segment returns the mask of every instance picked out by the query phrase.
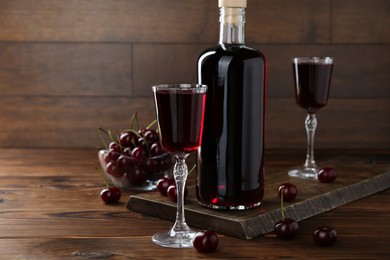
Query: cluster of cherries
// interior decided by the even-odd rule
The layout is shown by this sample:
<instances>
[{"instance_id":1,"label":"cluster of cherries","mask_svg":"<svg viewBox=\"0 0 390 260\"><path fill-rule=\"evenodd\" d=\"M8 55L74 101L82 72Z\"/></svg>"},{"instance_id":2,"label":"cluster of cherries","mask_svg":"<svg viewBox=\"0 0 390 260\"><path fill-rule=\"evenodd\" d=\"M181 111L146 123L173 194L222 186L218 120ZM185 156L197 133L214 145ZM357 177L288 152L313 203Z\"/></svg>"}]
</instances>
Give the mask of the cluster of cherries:
<instances>
[{"instance_id":1,"label":"cluster of cherries","mask_svg":"<svg viewBox=\"0 0 390 260\"><path fill-rule=\"evenodd\" d=\"M298 223L294 219L285 217L284 210L283 202L290 202L294 200L297 195L298 191L297 187L291 183L283 183L277 188L278 195L281 201L281 205L282 219L275 223L274 230L278 238L284 240L289 240L294 238L299 228ZM336 241L337 237L337 233L332 227L326 226L321 226L315 230L313 234L313 238L316 243L321 246L330 246ZM329 167L325 167L318 172L318 181L326 183L333 182L336 178L336 172L333 168Z\"/></svg>"},{"instance_id":2,"label":"cluster of cherries","mask_svg":"<svg viewBox=\"0 0 390 260\"><path fill-rule=\"evenodd\" d=\"M131 129L123 131L120 133L118 141L113 140L109 145L108 149L104 156L104 159L106 163L106 172L115 178L124 178L128 181L130 185L139 186L143 185L148 180L154 179L156 180L161 176L155 176L166 171L172 166L172 160L170 155L162 148L157 131L150 129L144 128L137 131Z\"/></svg>"},{"instance_id":3,"label":"cluster of cherries","mask_svg":"<svg viewBox=\"0 0 390 260\"><path fill-rule=\"evenodd\" d=\"M155 120L145 128L138 127L138 123L137 112L132 117L130 128L119 132L115 137L110 130L98 129L100 137L105 148L104 154L105 170L110 180L118 186L109 186L103 175L101 175L107 187L101 191L101 199L107 203L114 203L120 200L121 193L119 187L134 186L141 186L151 181L156 181L166 174L172 165L172 159L170 154L164 150L161 144L159 135L157 131L151 128L156 122ZM108 146L103 137L103 134L107 135L110 140ZM137 127L134 129L133 124L136 123Z\"/></svg>"}]
</instances>

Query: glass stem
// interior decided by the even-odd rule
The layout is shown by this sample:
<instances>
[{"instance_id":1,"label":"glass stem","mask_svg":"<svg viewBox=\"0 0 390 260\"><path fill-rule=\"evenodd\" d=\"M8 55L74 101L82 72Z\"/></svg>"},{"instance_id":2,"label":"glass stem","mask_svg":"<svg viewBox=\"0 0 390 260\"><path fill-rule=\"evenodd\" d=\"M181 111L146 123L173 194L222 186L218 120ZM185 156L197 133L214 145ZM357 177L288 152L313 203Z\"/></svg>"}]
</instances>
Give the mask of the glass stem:
<instances>
[{"instance_id":1,"label":"glass stem","mask_svg":"<svg viewBox=\"0 0 390 260\"><path fill-rule=\"evenodd\" d=\"M308 113L305 121L305 125L307 134L307 151L306 160L304 166L304 168L317 168L314 158L314 138L315 132L317 125L317 121L315 113Z\"/></svg>"},{"instance_id":2,"label":"glass stem","mask_svg":"<svg viewBox=\"0 0 390 260\"><path fill-rule=\"evenodd\" d=\"M175 155L176 161L173 172L176 184L177 198L177 207L176 220L174 225L172 229L173 232L183 232L190 230L190 229L186 223L185 219L184 208L184 195L185 185L188 173L188 169L185 160L189 154L181 153Z\"/></svg>"}]
</instances>

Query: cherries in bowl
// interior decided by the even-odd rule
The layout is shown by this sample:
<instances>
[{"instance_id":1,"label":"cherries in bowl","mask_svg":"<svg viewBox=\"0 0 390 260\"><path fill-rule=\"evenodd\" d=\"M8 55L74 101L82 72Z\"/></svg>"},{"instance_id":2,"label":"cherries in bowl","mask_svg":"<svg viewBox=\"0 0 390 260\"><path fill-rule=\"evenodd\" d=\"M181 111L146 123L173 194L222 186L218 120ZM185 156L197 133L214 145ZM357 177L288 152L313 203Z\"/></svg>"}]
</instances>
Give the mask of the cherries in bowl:
<instances>
[{"instance_id":1,"label":"cherries in bowl","mask_svg":"<svg viewBox=\"0 0 390 260\"><path fill-rule=\"evenodd\" d=\"M168 171L172 164L171 154L165 153L159 155L138 159L128 155L120 154L113 155L118 159L112 158L109 150L99 150L98 156L101 166L104 171L106 176L112 184L123 189L132 190L142 190L147 191L156 189L156 182L160 179L168 176Z\"/></svg>"},{"instance_id":2,"label":"cherries in bowl","mask_svg":"<svg viewBox=\"0 0 390 260\"><path fill-rule=\"evenodd\" d=\"M118 135L114 137L110 130L107 131L99 127L99 133L105 148L98 152L99 161L104 172L108 180L114 185L123 189L146 191L156 189L157 180L168 176L168 171L171 167L173 162L171 154L167 152L162 148L157 130L151 129L152 124L147 127L136 130L132 128L121 131ZM104 139L102 133L106 134L109 139L109 145Z\"/></svg>"}]
</instances>

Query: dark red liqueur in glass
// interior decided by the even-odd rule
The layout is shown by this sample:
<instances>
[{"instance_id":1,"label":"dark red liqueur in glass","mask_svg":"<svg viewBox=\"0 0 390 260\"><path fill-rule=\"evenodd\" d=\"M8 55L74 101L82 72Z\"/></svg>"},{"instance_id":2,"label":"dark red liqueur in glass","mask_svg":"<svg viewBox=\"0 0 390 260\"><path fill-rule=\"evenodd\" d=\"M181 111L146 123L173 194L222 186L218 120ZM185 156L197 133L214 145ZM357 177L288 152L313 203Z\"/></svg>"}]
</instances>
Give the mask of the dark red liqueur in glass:
<instances>
[{"instance_id":1,"label":"dark red liqueur in glass","mask_svg":"<svg viewBox=\"0 0 390 260\"><path fill-rule=\"evenodd\" d=\"M200 111L204 110L206 95L205 93L192 93L183 91L183 93L170 94L169 92L159 91L156 95L157 103L159 106L158 111L160 132L162 136L162 144L167 151L174 152L182 152L189 153L198 149L201 143L201 139L203 127L202 123L203 123L202 113Z\"/></svg>"},{"instance_id":2,"label":"dark red liqueur in glass","mask_svg":"<svg viewBox=\"0 0 390 260\"><path fill-rule=\"evenodd\" d=\"M333 64L322 64L310 61L302 62L297 64L293 64L293 70L295 85L295 89L296 101L299 106L305 109L310 113L315 113L317 109L324 107L327 103L329 94L331 77L332 76Z\"/></svg>"},{"instance_id":3,"label":"dark red liqueur in glass","mask_svg":"<svg viewBox=\"0 0 390 260\"><path fill-rule=\"evenodd\" d=\"M198 62L200 83L208 85L202 145L198 153L197 182L196 188L198 201L202 205L210 208L239 210L252 208L260 205L263 198L264 190L264 141L265 119L265 86L266 64L265 57L260 52L242 45L220 45L202 52Z\"/></svg>"}]
</instances>

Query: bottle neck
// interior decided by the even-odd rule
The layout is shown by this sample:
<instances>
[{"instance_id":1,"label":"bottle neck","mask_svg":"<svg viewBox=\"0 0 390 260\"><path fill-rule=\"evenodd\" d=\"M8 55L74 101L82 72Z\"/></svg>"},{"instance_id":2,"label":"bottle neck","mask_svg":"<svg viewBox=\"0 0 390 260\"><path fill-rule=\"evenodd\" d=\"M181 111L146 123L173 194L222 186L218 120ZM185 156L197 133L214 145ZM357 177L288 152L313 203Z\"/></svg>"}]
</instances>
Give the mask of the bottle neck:
<instances>
[{"instance_id":1,"label":"bottle neck","mask_svg":"<svg viewBox=\"0 0 390 260\"><path fill-rule=\"evenodd\" d=\"M245 8L227 7L220 7L220 28L219 45L242 45L245 43L244 38L244 34L245 12Z\"/></svg>"}]
</instances>

